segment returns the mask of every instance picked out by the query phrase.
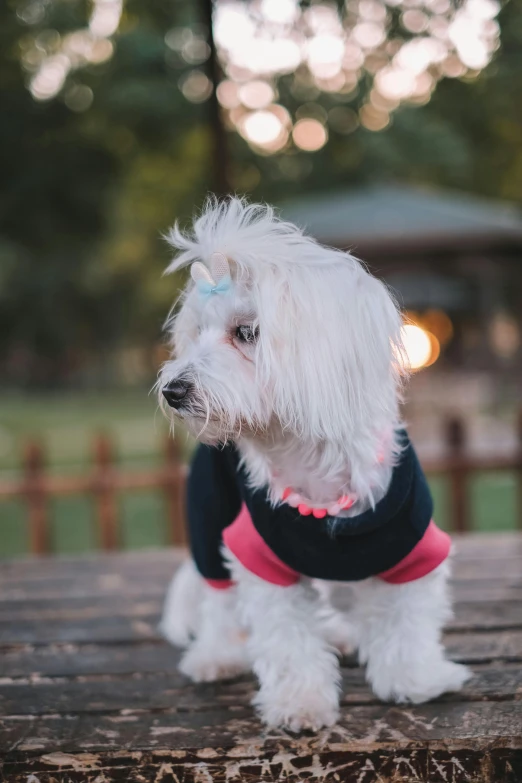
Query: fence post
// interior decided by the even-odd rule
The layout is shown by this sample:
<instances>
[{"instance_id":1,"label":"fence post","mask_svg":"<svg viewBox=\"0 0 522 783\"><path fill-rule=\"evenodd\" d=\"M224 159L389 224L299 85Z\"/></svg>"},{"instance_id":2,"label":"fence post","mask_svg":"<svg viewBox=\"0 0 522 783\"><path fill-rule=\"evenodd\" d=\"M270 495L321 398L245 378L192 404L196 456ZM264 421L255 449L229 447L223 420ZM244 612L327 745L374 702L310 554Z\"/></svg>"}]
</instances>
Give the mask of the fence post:
<instances>
[{"instance_id":1,"label":"fence post","mask_svg":"<svg viewBox=\"0 0 522 783\"><path fill-rule=\"evenodd\" d=\"M518 412L517 423L517 434L518 438L517 449L517 459L518 465L516 471L517 493L517 508L516 512L517 518L516 522L519 530L522 530L522 408L520 408Z\"/></svg>"},{"instance_id":2,"label":"fence post","mask_svg":"<svg viewBox=\"0 0 522 783\"><path fill-rule=\"evenodd\" d=\"M446 439L449 461L449 469L450 499L451 507L450 511L451 527L454 532L463 533L469 530L468 476L468 468L466 456L466 429L462 417L450 417L446 424Z\"/></svg>"},{"instance_id":3,"label":"fence post","mask_svg":"<svg viewBox=\"0 0 522 783\"><path fill-rule=\"evenodd\" d=\"M48 517L47 498L44 480L44 468L45 462L43 445L36 441L31 441L26 446L24 456L24 478L25 488L24 493L27 500L28 510L30 549L32 554L41 555L50 552L49 521Z\"/></svg>"},{"instance_id":4,"label":"fence post","mask_svg":"<svg viewBox=\"0 0 522 783\"><path fill-rule=\"evenodd\" d=\"M167 509L168 529L168 540L171 545L182 546L187 543L185 516L185 485L180 454L178 444L174 438L167 436L165 443L165 462L163 487L164 489Z\"/></svg>"},{"instance_id":5,"label":"fence post","mask_svg":"<svg viewBox=\"0 0 522 783\"><path fill-rule=\"evenodd\" d=\"M113 443L107 435L101 433L95 438L94 451L95 469L93 483L93 492L95 496L96 520L99 539L102 549L107 550L114 550L118 548L120 543L117 502L115 490L114 457Z\"/></svg>"}]
</instances>

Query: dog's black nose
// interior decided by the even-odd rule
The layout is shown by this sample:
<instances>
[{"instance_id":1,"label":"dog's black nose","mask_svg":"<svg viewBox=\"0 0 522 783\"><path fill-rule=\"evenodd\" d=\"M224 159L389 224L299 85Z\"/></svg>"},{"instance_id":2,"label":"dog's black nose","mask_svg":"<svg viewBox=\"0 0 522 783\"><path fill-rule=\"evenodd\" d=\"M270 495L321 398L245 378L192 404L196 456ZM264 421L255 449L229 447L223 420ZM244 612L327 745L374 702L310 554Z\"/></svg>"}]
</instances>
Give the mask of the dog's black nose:
<instances>
[{"instance_id":1,"label":"dog's black nose","mask_svg":"<svg viewBox=\"0 0 522 783\"><path fill-rule=\"evenodd\" d=\"M186 399L192 384L185 379L181 378L170 381L162 390L162 393L167 402L170 407L177 409L182 407Z\"/></svg>"}]
</instances>

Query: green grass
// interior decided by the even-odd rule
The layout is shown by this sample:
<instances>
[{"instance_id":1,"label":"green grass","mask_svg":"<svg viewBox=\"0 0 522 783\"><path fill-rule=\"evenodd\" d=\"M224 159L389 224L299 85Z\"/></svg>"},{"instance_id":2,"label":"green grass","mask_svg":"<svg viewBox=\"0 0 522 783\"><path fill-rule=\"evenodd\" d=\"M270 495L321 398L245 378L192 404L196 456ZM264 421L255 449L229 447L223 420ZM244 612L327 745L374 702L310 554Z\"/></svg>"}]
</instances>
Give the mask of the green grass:
<instances>
[{"instance_id":1,"label":"green grass","mask_svg":"<svg viewBox=\"0 0 522 783\"><path fill-rule=\"evenodd\" d=\"M144 391L120 392L27 396L11 395L0 398L0 472L17 470L21 464L23 445L28 439L35 437L45 442L50 468L72 469L85 466L90 460L93 436L98 432L108 432L114 439L117 453L122 461L137 463L157 458L167 430L166 422L158 411L156 399Z\"/></svg>"},{"instance_id":2,"label":"green grass","mask_svg":"<svg viewBox=\"0 0 522 783\"><path fill-rule=\"evenodd\" d=\"M10 479L20 474L24 444L35 437L45 445L47 469L50 473L84 472L92 463L93 439L97 432L107 433L114 442L118 466L130 471L160 465L169 427L157 407L156 399L144 391L26 396L19 394L0 397L0 479ZM166 516L161 493L148 491L125 494L119 497L122 546L128 549L166 544ZM95 528L92 501L86 497L55 498L51 505L51 535L53 551L67 553L95 550L97 546L97 532ZM28 533L23 500L0 501L0 556L20 555L28 551ZM187 458L192 446L191 441L180 433L180 444Z\"/></svg>"},{"instance_id":3,"label":"green grass","mask_svg":"<svg viewBox=\"0 0 522 783\"><path fill-rule=\"evenodd\" d=\"M514 475L509 473L495 472L475 474L469 483L469 497L471 505L471 518L474 531L497 532L516 529L516 484ZM429 479L435 503L435 516L437 523L446 529L450 529L449 500L447 482L440 477Z\"/></svg>"},{"instance_id":4,"label":"green grass","mask_svg":"<svg viewBox=\"0 0 522 783\"><path fill-rule=\"evenodd\" d=\"M24 441L35 436L46 444L49 470L53 472L82 472L90 465L93 434L102 430L114 438L120 466L130 470L160 464L167 428L154 399L144 391L26 397L19 395L0 398L0 478L11 478L19 473ZM483 531L497 531L515 529L516 493L515 478L505 472L476 475L470 483L470 490L474 528ZM119 498L122 543L126 549L166 544L166 518L161 492L129 492ZM51 506L53 550L64 554L97 549L97 537L91 500L83 497L68 497L54 500ZM0 556L15 556L28 552L26 515L23 500L0 501ZM447 486L443 478L433 478L430 483L434 495L436 520L443 527L448 528L449 523ZM191 448L191 442L182 437L182 445L187 456Z\"/></svg>"},{"instance_id":5,"label":"green grass","mask_svg":"<svg viewBox=\"0 0 522 783\"><path fill-rule=\"evenodd\" d=\"M159 492L128 493L119 499L122 547L126 549L133 549L167 545L166 517L163 498ZM51 505L51 546L53 551L59 554L70 554L98 550L97 534L91 501L83 497L68 497L55 500ZM9 557L22 555L28 552L29 546L25 511L21 501L7 501L0 504L0 557Z\"/></svg>"}]
</instances>

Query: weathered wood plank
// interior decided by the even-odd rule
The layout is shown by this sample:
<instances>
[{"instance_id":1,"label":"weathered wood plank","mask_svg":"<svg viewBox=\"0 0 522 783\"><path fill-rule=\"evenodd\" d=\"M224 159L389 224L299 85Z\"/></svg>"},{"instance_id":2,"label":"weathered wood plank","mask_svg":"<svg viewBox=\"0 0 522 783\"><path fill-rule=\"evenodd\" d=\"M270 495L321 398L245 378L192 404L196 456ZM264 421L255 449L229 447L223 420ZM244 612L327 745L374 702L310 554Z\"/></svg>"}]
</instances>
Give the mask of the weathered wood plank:
<instances>
[{"instance_id":1,"label":"weathered wood plank","mask_svg":"<svg viewBox=\"0 0 522 783\"><path fill-rule=\"evenodd\" d=\"M37 621L46 622L50 620L79 620L98 617L159 615L165 594L165 586L160 583L155 586L150 584L141 588L139 583L132 592L108 593L99 591L90 595L65 593L58 591L51 594L47 592L29 597L0 600L0 622ZM515 601L522 601L522 579L518 582L508 578L496 578L486 581L476 579L453 583L453 595L456 601L474 603ZM335 590L346 589L342 587Z\"/></svg>"},{"instance_id":2,"label":"weathered wood plank","mask_svg":"<svg viewBox=\"0 0 522 783\"><path fill-rule=\"evenodd\" d=\"M98 553L79 556L58 557L51 559L34 557L0 561L0 584L1 588L18 587L30 590L38 587L38 583L55 581L62 586L65 582L73 584L78 578L99 579L119 575L121 579L135 581L137 573L144 582L149 578L169 579L178 564L186 557L186 550L179 548L164 548L135 552L121 552L116 554ZM478 534L454 539L456 543L455 568L459 579L465 579L469 573L473 579L480 575L486 578L505 575L522 576L522 542L517 534Z\"/></svg>"},{"instance_id":3,"label":"weathered wood plank","mask_svg":"<svg viewBox=\"0 0 522 783\"><path fill-rule=\"evenodd\" d=\"M0 603L0 623L21 622L36 622L45 623L49 621L82 621L82 620L117 616L144 617L159 617L164 597L164 593L158 590L156 595L134 596L121 595L107 596L94 596L84 597L58 596L54 599L34 599Z\"/></svg>"},{"instance_id":4,"label":"weathered wood plank","mask_svg":"<svg viewBox=\"0 0 522 783\"><path fill-rule=\"evenodd\" d=\"M164 565L169 567L187 554L183 547L162 547L112 553L94 552L78 555L63 555L50 558L29 556L20 558L0 559L0 583L7 579L32 578L47 573L51 570L59 574L63 571L70 572L71 569L86 568L96 572L138 566L147 570L149 565L154 568ZM522 555L522 541L519 533L515 531L498 533L471 533L463 536L451 535L455 545L455 560L477 559L481 560L510 559Z\"/></svg>"},{"instance_id":5,"label":"weathered wood plank","mask_svg":"<svg viewBox=\"0 0 522 783\"><path fill-rule=\"evenodd\" d=\"M159 571L155 573L124 574L116 571L90 575L79 569L76 577L60 577L50 574L48 579L36 580L23 584L15 582L0 586L0 590L3 602L8 602L39 598L43 600L53 600L62 596L66 596L80 598L94 596L130 595L138 597L143 594L161 595L165 591L174 572L174 568L163 574Z\"/></svg>"},{"instance_id":6,"label":"weathered wood plank","mask_svg":"<svg viewBox=\"0 0 522 783\"><path fill-rule=\"evenodd\" d=\"M93 580L82 584L80 577L75 585L54 582L51 577L48 582L37 583L30 589L19 587L0 587L0 607L16 610L16 605L36 601L48 603L60 602L66 595L69 600L103 602L109 600L133 600L150 599L163 600L170 578L163 579L158 578L140 581L122 581L118 575L113 574L107 577L107 581L97 582Z\"/></svg>"},{"instance_id":7,"label":"weathered wood plank","mask_svg":"<svg viewBox=\"0 0 522 783\"><path fill-rule=\"evenodd\" d=\"M137 571L145 573L168 573L188 555L185 549L176 547L164 547L160 548L146 549L110 553L98 551L79 555L67 555L51 557L25 557L13 559L0 559L0 584L22 581L27 582L46 580L51 574L58 578L70 578L80 571L86 574L97 575L108 573L136 574Z\"/></svg>"},{"instance_id":8,"label":"weathered wood plank","mask_svg":"<svg viewBox=\"0 0 522 783\"><path fill-rule=\"evenodd\" d=\"M471 702L467 703L434 703L403 708L388 705L350 706L343 708L339 724L330 729L296 739L288 733L280 730L264 730L249 708L240 706L204 711L155 714L148 713L109 715L53 715L24 719L8 716L0 719L2 734L0 749L6 759L13 761L24 757L28 751L41 754L60 751L68 753L167 748L172 751L202 748L224 748L239 747L248 752L252 745L266 746L266 739L281 738L287 747L319 747L327 745L360 751L369 750L377 744L393 742L397 749L406 747L413 742L433 743L442 742L487 748L497 743L514 749L522 747L522 711L518 702Z\"/></svg>"},{"instance_id":9,"label":"weathered wood plank","mask_svg":"<svg viewBox=\"0 0 522 783\"><path fill-rule=\"evenodd\" d=\"M41 623L37 621L4 622L0 623L0 645L24 644L28 643L41 645L57 642L68 643L97 642L127 643L147 639L158 639L156 627L159 618L156 613L138 618L113 616L105 617L87 618L73 621L63 620L46 621Z\"/></svg>"},{"instance_id":10,"label":"weathered wood plank","mask_svg":"<svg viewBox=\"0 0 522 783\"><path fill-rule=\"evenodd\" d=\"M0 715L43 715L56 713L74 715L86 713L97 714L144 712L170 712L212 710L223 707L248 707L255 692L255 684L252 677L244 677L217 684L191 684L178 671L170 674L137 675L125 678L103 677L75 680L51 679L36 679L10 683L0 682ZM520 665L499 667L483 666L475 668L473 679L457 694L448 694L439 699L440 703L455 702L480 701L490 697L497 701L522 700L522 670ZM363 670L359 668L342 668L342 703L352 705L380 704L366 684Z\"/></svg>"},{"instance_id":11,"label":"weathered wood plank","mask_svg":"<svg viewBox=\"0 0 522 783\"><path fill-rule=\"evenodd\" d=\"M263 731L248 704L255 685L249 676L219 685L192 686L177 671L178 653L157 639L155 627L164 589L178 561L170 551L51 560L28 560L0 568L0 640L6 646L1 664L0 711L8 716L1 721L0 755L5 759L2 780L29 783L140 781L163 783L228 783L271 781L341 783L520 783L522 776L522 537L464 538L455 562L456 617L445 639L452 658L475 663L475 676L460 694L447 695L429 705L401 707L377 704L352 657L343 666L343 707L340 725L331 730L297 737L281 731ZM349 604L349 590L340 590L341 604Z\"/></svg>"},{"instance_id":12,"label":"weathered wood plank","mask_svg":"<svg viewBox=\"0 0 522 783\"><path fill-rule=\"evenodd\" d=\"M135 616L88 616L76 618L21 620L15 619L0 621L0 645L66 643L127 643L157 638L156 626L159 620L159 603L155 611L149 614L145 611ZM505 600L484 602L455 602L455 616L448 626L449 630L500 630L510 628L522 628L522 602ZM336 602L342 609L349 608L350 595L341 590L336 592Z\"/></svg>"},{"instance_id":13,"label":"weathered wood plank","mask_svg":"<svg viewBox=\"0 0 522 783\"><path fill-rule=\"evenodd\" d=\"M3 677L76 677L105 674L125 675L155 673L171 673L176 671L179 654L175 649L163 643L144 641L140 643L116 645L112 644L54 644L38 646L26 645L17 646L3 652L0 670ZM451 633L447 635L445 641L450 657L455 660L467 663L510 662L522 661L522 631Z\"/></svg>"},{"instance_id":14,"label":"weathered wood plank","mask_svg":"<svg viewBox=\"0 0 522 783\"><path fill-rule=\"evenodd\" d=\"M479 578L486 580L499 578L508 578L520 581L522 574L522 553L520 554L514 554L510 557L496 558L492 557L490 558L456 559L453 564L452 572L455 581L463 581L469 579L475 580Z\"/></svg>"},{"instance_id":15,"label":"weathered wood plank","mask_svg":"<svg viewBox=\"0 0 522 783\"><path fill-rule=\"evenodd\" d=\"M419 743L396 749L392 744L376 744L369 750L355 750L349 746L331 747L327 744L319 748L300 745L296 748L284 746L281 741L271 740L268 749L254 745L247 748L209 748L181 751L173 750L104 752L69 754L60 752L28 757L26 761L5 763L5 780L14 783L279 783L302 783L306 780L312 783L417 783L519 783L522 778L522 751L493 743L489 748L470 748L454 743Z\"/></svg>"},{"instance_id":16,"label":"weathered wood plank","mask_svg":"<svg viewBox=\"0 0 522 783\"><path fill-rule=\"evenodd\" d=\"M506 531L499 533L490 533L486 532L476 533L468 533L462 536L452 534L452 539L455 545L456 555L458 559L477 558L489 559L491 557L508 557L522 554L522 542L518 531Z\"/></svg>"},{"instance_id":17,"label":"weathered wood plank","mask_svg":"<svg viewBox=\"0 0 522 783\"><path fill-rule=\"evenodd\" d=\"M4 677L50 676L55 677L71 677L104 674L122 674L168 672L176 672L179 658L178 653L169 645L144 642L143 644L127 645L106 644L102 645L90 644L81 645L73 644L55 644L36 647L29 645L11 649L3 652L1 670Z\"/></svg>"},{"instance_id":18,"label":"weathered wood plank","mask_svg":"<svg viewBox=\"0 0 522 783\"><path fill-rule=\"evenodd\" d=\"M447 625L447 631L460 631L517 629L522 627L522 603L516 600L484 601L455 601L454 606L454 617ZM333 601L338 608L344 611L349 610L352 599L350 591L343 588L335 589Z\"/></svg>"},{"instance_id":19,"label":"weathered wood plank","mask_svg":"<svg viewBox=\"0 0 522 783\"><path fill-rule=\"evenodd\" d=\"M106 586L96 586L93 582L89 585L70 587L51 585L34 590L32 594L18 588L3 590L0 599L0 620L8 620L39 615L44 603L48 612L58 612L61 608L73 610L76 606L82 609L89 607L93 617L98 606L100 615L111 613L110 607L114 603L116 614L120 607L123 613L131 613L132 609L126 607L135 603L150 602L158 612L167 590L169 579L144 582L122 582L116 577ZM457 601L475 602L482 603L492 601L522 601L522 580L495 577L488 580L472 579L452 582L453 597Z\"/></svg>"}]
</instances>

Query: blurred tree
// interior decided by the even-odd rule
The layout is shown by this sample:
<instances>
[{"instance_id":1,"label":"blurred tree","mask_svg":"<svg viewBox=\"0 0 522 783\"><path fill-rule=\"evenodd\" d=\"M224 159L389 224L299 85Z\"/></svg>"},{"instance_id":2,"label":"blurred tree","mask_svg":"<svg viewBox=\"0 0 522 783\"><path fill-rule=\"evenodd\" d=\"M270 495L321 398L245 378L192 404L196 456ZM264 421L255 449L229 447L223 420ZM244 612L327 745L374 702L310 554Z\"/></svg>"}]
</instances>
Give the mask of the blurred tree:
<instances>
[{"instance_id":1,"label":"blurred tree","mask_svg":"<svg viewBox=\"0 0 522 783\"><path fill-rule=\"evenodd\" d=\"M161 324L179 283L160 279L169 251L160 234L177 218L186 219L212 184L213 147L208 100L212 92L208 66L209 50L204 4L178 0L92 0L9 0L0 6L0 182L0 369L5 382L38 386L80 382L84 367L114 380L114 356L125 347L138 346L149 352L160 336ZM447 60L456 78L445 78L436 66L427 66L427 94L394 99L385 89L394 91L393 56L411 39L437 16L451 18L450 0L427 0L415 18L396 1L359 0L339 4L342 25L367 24L357 35L374 37L375 46L366 69L345 59L343 82L336 85L307 62L268 73L258 57L257 69L245 75L233 52L233 45L243 42L243 52L254 52L251 34L273 42L297 7L289 0L266 0L249 7L259 28L233 28L228 40L217 24L216 37L226 78L219 88L230 158L229 175L233 188L275 202L296 193L390 178L436 184L522 201L522 11L518 3L508 1L499 13L501 46L487 67L458 70L455 60ZM489 18L489 48L496 46L495 0L465 0ZM336 46L323 40L322 48L315 43L316 62L325 64ZM358 19L361 13L387 25L386 39L378 39L370 19ZM299 35L321 37L303 15ZM314 12L331 14L335 6L315 2ZM278 128L285 130L274 147L270 140ZM259 7L272 25L266 32ZM357 60L357 50L346 49Z\"/></svg>"},{"instance_id":2,"label":"blurred tree","mask_svg":"<svg viewBox=\"0 0 522 783\"><path fill-rule=\"evenodd\" d=\"M95 357L102 357L109 366L115 350L132 341L158 339L161 323L158 314L167 308L165 293L159 298L143 296L153 285L157 289L168 255L158 233L203 192L208 138L202 120L203 108L187 102L178 88L179 66L170 62L163 37L173 22L188 24L187 3L128 2L114 56L99 62L85 62L81 71L72 69L54 101L55 73L50 66L71 37L86 28L89 8L82 2L35 3L10 3L0 7L0 101L4 120L0 125L0 168L3 190L0 205L0 352L4 379L33 386L57 386L77 377L78 369ZM49 72L43 79L41 64L50 61ZM24 82L32 80L34 98ZM35 95L35 72L40 75Z\"/></svg>"}]
</instances>

